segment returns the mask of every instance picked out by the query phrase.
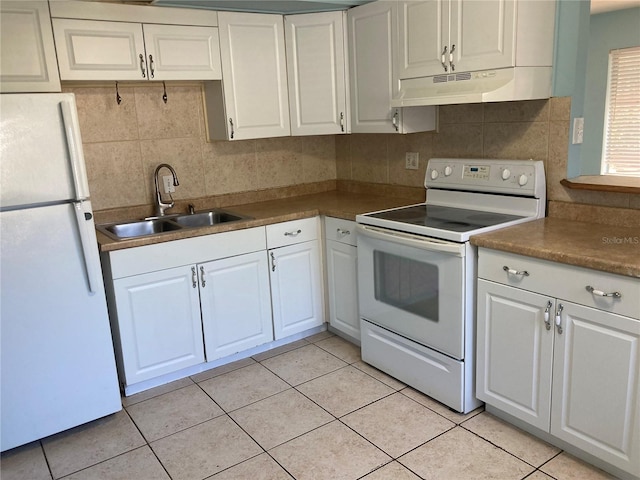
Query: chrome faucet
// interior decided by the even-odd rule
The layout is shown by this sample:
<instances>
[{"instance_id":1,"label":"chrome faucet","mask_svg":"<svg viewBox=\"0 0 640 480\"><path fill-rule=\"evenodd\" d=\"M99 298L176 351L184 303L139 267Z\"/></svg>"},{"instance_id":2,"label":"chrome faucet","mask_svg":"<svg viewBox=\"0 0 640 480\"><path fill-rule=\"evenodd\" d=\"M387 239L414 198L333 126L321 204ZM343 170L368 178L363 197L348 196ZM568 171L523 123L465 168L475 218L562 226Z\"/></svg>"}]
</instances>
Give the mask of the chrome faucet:
<instances>
[{"instance_id":1,"label":"chrome faucet","mask_svg":"<svg viewBox=\"0 0 640 480\"><path fill-rule=\"evenodd\" d=\"M173 176L173 185L178 186L179 184L176 172L169 164L163 163L156 167L154 175L155 186L156 200L156 216L160 217L165 215L165 210L173 207L175 203L170 193L169 194L170 199L171 199L170 203L163 203L162 198L159 187L158 176L160 170L164 167L170 170Z\"/></svg>"}]
</instances>

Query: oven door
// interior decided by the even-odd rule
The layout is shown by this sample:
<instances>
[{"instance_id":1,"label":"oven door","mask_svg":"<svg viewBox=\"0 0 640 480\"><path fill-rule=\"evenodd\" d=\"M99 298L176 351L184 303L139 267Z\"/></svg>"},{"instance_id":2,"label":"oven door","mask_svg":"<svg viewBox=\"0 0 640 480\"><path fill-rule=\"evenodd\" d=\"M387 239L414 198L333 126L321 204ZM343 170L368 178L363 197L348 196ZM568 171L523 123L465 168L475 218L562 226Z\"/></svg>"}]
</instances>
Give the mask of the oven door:
<instances>
[{"instance_id":1,"label":"oven door","mask_svg":"<svg viewBox=\"0 0 640 480\"><path fill-rule=\"evenodd\" d=\"M358 224L358 276L360 317L423 345L460 360L464 359L465 257L468 253L465 243L456 243Z\"/></svg>"}]
</instances>

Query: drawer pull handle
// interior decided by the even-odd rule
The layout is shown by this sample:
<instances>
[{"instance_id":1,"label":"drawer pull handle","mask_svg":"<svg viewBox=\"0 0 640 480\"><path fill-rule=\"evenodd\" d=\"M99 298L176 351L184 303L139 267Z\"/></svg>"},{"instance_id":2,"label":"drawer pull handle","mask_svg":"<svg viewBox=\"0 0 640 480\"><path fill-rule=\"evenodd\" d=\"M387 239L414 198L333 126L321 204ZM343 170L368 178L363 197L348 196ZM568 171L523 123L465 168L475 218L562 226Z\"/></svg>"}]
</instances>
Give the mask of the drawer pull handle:
<instances>
[{"instance_id":1,"label":"drawer pull handle","mask_svg":"<svg viewBox=\"0 0 640 480\"><path fill-rule=\"evenodd\" d=\"M295 237L299 235L302 232L301 229L299 229L296 231L285 232L284 235L287 236Z\"/></svg>"},{"instance_id":2,"label":"drawer pull handle","mask_svg":"<svg viewBox=\"0 0 640 480\"><path fill-rule=\"evenodd\" d=\"M512 269L511 269L507 266L503 266L503 270L510 274L522 276L529 276L529 274L527 270L520 271Z\"/></svg>"},{"instance_id":3,"label":"drawer pull handle","mask_svg":"<svg viewBox=\"0 0 640 480\"><path fill-rule=\"evenodd\" d=\"M271 260L272 271L275 271L276 267L276 262L275 257L273 252L270 252Z\"/></svg>"},{"instance_id":4,"label":"drawer pull handle","mask_svg":"<svg viewBox=\"0 0 640 480\"><path fill-rule=\"evenodd\" d=\"M206 284L205 275L205 271L203 266L200 266L201 280L201 284L202 288L204 288Z\"/></svg>"},{"instance_id":5,"label":"drawer pull handle","mask_svg":"<svg viewBox=\"0 0 640 480\"><path fill-rule=\"evenodd\" d=\"M192 286L194 289L197 288L197 276L196 269L195 267L191 267L192 275Z\"/></svg>"},{"instance_id":6,"label":"drawer pull handle","mask_svg":"<svg viewBox=\"0 0 640 480\"><path fill-rule=\"evenodd\" d=\"M563 333L563 329L561 323L561 316L563 309L563 305L559 303L555 316L555 323L557 330L558 335Z\"/></svg>"},{"instance_id":7,"label":"drawer pull handle","mask_svg":"<svg viewBox=\"0 0 640 480\"><path fill-rule=\"evenodd\" d=\"M340 228L337 228L337 233L340 235L347 236L345 235L350 235L350 232L351 231Z\"/></svg>"},{"instance_id":8,"label":"drawer pull handle","mask_svg":"<svg viewBox=\"0 0 640 480\"><path fill-rule=\"evenodd\" d=\"M616 291L614 292L608 293L598 290L591 286L586 286L586 290L595 295L603 297L606 297L621 298L621 293Z\"/></svg>"},{"instance_id":9,"label":"drawer pull handle","mask_svg":"<svg viewBox=\"0 0 640 480\"><path fill-rule=\"evenodd\" d=\"M550 310L552 307L552 302L548 301L547 305L544 312L544 321L546 330L550 330L551 328L550 315Z\"/></svg>"}]
</instances>

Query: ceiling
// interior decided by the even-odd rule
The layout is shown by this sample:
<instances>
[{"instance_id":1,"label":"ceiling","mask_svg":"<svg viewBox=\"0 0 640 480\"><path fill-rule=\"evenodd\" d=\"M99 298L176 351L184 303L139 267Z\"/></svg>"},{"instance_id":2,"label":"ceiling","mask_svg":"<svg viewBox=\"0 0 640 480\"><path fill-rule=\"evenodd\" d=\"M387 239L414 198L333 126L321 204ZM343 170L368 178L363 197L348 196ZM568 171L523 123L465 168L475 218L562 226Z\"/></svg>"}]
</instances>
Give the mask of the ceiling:
<instances>
[{"instance_id":1,"label":"ceiling","mask_svg":"<svg viewBox=\"0 0 640 480\"><path fill-rule=\"evenodd\" d=\"M149 3L155 6L167 6L189 8L195 8L230 11L245 11L259 13L296 14L340 10L345 10L351 7L371 2L372 0L154 0Z\"/></svg>"}]
</instances>

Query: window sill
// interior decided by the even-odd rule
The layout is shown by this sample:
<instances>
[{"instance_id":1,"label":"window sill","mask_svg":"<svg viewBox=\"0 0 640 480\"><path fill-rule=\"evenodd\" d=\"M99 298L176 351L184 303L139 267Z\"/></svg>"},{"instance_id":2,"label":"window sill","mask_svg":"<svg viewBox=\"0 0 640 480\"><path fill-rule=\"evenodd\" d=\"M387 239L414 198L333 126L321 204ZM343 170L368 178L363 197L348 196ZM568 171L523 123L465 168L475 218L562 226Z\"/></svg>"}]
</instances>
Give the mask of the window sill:
<instances>
[{"instance_id":1,"label":"window sill","mask_svg":"<svg viewBox=\"0 0 640 480\"><path fill-rule=\"evenodd\" d=\"M594 176L581 176L570 179L564 179L559 182L567 188L574 189L623 193L640 194L640 177L628 177L605 175L598 175Z\"/></svg>"}]
</instances>

